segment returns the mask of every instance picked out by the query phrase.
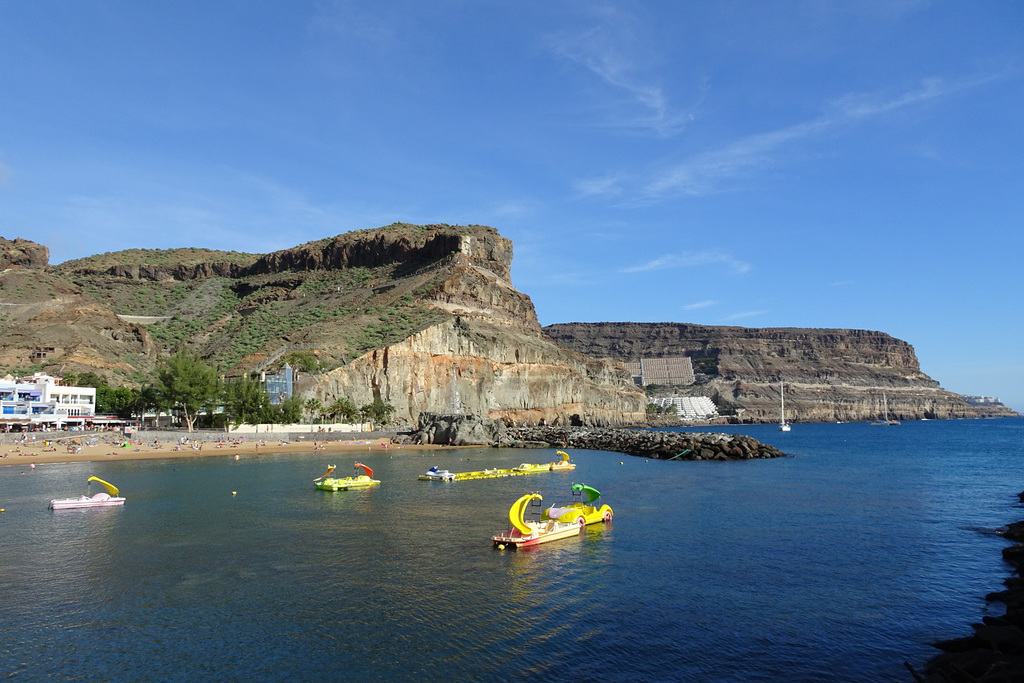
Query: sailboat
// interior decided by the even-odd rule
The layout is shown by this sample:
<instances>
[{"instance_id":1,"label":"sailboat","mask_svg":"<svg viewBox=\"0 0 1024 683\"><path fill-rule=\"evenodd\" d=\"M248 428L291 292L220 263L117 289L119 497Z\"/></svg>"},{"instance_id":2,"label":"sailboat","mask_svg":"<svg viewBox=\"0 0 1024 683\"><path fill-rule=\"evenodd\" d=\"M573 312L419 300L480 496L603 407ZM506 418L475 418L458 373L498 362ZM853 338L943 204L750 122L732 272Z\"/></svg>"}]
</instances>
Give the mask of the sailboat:
<instances>
[{"instance_id":1,"label":"sailboat","mask_svg":"<svg viewBox=\"0 0 1024 683\"><path fill-rule=\"evenodd\" d=\"M887 398L885 392L883 392L883 419L874 421L869 424L872 426L896 426L901 425L901 421L894 419L890 419L888 415L887 404Z\"/></svg>"},{"instance_id":2,"label":"sailboat","mask_svg":"<svg viewBox=\"0 0 1024 683\"><path fill-rule=\"evenodd\" d=\"M780 423L777 430L785 432L791 431L791 425L786 422L784 404L784 383L780 383Z\"/></svg>"}]
</instances>

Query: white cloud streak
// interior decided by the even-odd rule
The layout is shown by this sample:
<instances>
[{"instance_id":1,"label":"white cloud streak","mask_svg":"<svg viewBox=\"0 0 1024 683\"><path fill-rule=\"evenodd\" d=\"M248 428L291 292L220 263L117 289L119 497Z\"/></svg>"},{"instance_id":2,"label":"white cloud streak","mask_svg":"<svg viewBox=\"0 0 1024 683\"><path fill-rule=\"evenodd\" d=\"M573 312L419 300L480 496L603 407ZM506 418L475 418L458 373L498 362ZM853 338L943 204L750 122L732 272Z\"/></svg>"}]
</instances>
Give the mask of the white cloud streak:
<instances>
[{"instance_id":1,"label":"white cloud streak","mask_svg":"<svg viewBox=\"0 0 1024 683\"><path fill-rule=\"evenodd\" d=\"M719 191L725 182L780 163L782 155L793 145L845 126L854 125L902 109L934 100L969 88L991 79L982 78L952 83L933 78L924 80L919 87L894 97L863 94L849 94L830 104L822 116L784 128L748 136L717 149L698 154L666 171L649 182L641 193L649 199L655 199L670 195L701 195Z\"/></svg>"},{"instance_id":2,"label":"white cloud streak","mask_svg":"<svg viewBox=\"0 0 1024 683\"><path fill-rule=\"evenodd\" d=\"M669 269L702 267L719 265L724 266L738 274L746 273L752 268L749 264L717 250L695 252L684 252L676 254L667 254L642 264L621 269L622 273L638 273Z\"/></svg>"},{"instance_id":3,"label":"white cloud streak","mask_svg":"<svg viewBox=\"0 0 1024 683\"><path fill-rule=\"evenodd\" d=\"M0 162L0 186L11 184L15 174L13 168L1 161Z\"/></svg>"},{"instance_id":4,"label":"white cloud streak","mask_svg":"<svg viewBox=\"0 0 1024 683\"><path fill-rule=\"evenodd\" d=\"M656 83L656 79L642 73L648 68L639 45L641 41L635 38L637 19L617 8L606 5L597 7L598 23L588 30L572 35L562 34L551 39L554 51L559 56L586 69L615 91L625 96L625 102L614 103L617 108L625 104L635 112L638 108L642 113L633 113L620 119L616 125L653 131L665 137L679 133L693 117L688 112L674 111L661 85Z\"/></svg>"},{"instance_id":5,"label":"white cloud streak","mask_svg":"<svg viewBox=\"0 0 1024 683\"><path fill-rule=\"evenodd\" d=\"M767 311L763 310L754 310L752 311L748 311L736 313L725 317L722 321L732 321L764 315Z\"/></svg>"},{"instance_id":6,"label":"white cloud streak","mask_svg":"<svg viewBox=\"0 0 1024 683\"><path fill-rule=\"evenodd\" d=\"M706 300L704 301L696 302L683 306L683 310L696 310L706 308L713 306L717 304L717 302L713 300Z\"/></svg>"}]
</instances>

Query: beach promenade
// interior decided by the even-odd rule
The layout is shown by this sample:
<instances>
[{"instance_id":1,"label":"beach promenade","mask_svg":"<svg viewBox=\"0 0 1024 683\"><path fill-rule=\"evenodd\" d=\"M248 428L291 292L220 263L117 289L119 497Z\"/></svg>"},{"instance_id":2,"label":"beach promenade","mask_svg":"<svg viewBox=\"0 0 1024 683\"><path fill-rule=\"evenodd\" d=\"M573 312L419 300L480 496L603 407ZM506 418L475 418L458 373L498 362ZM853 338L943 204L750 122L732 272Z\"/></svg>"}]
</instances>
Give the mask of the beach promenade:
<instances>
[{"instance_id":1,"label":"beach promenade","mask_svg":"<svg viewBox=\"0 0 1024 683\"><path fill-rule=\"evenodd\" d=\"M369 451L420 451L448 448L452 446L393 444L394 432L371 432L323 435L314 433L297 437L290 435L274 438L264 435L260 438L227 436L222 432L145 432L138 439L134 436L127 447L115 444L124 437L112 432L84 432L73 437L63 436L52 440L44 433L34 433L35 438L22 441L15 434L5 434L0 443L0 466L27 466L32 463L91 462L199 457L242 457L270 453L277 453L322 451L328 454L355 455Z\"/></svg>"}]
</instances>

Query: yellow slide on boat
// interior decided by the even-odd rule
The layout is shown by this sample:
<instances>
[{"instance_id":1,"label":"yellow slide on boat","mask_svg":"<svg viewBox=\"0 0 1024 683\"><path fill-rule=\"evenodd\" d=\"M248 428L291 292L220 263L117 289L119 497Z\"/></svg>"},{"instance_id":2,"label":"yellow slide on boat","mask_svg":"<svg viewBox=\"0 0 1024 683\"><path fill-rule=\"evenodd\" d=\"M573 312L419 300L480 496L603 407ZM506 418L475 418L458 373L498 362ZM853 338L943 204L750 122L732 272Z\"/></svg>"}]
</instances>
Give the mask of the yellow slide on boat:
<instances>
[{"instance_id":1,"label":"yellow slide on boat","mask_svg":"<svg viewBox=\"0 0 1024 683\"><path fill-rule=\"evenodd\" d=\"M86 483L94 481L99 483L105 487L110 496L115 497L119 496L119 491L117 487L110 483L98 478L94 476L90 476Z\"/></svg>"},{"instance_id":2,"label":"yellow slide on boat","mask_svg":"<svg viewBox=\"0 0 1024 683\"><path fill-rule=\"evenodd\" d=\"M525 523L524 518L524 514L526 506L532 499L542 500L542 496L537 493L533 493L524 495L514 503L509 512L509 520L512 526L525 536L534 533L534 530Z\"/></svg>"}]
</instances>

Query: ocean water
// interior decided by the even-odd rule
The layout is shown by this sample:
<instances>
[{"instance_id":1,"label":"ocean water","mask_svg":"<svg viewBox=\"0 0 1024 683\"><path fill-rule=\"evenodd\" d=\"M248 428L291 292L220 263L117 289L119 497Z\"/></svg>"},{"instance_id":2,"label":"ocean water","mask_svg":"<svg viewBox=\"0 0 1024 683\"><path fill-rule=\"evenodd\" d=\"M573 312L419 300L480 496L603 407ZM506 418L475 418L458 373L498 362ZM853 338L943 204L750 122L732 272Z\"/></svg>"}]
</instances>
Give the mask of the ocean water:
<instances>
[{"instance_id":1,"label":"ocean water","mask_svg":"<svg viewBox=\"0 0 1024 683\"><path fill-rule=\"evenodd\" d=\"M732 428L778 446L793 457L749 462L662 462L597 451L572 451L575 472L449 483L416 480L431 465L456 471L552 460L555 452L481 449L357 454L383 483L373 490L330 493L315 490L311 482L331 463L344 473L355 456L317 453L152 461L0 467L0 676L16 680L238 680L909 681L904 660L919 668L936 652L928 643L971 633L969 624L1003 609L983 601L1011 572L999 554L1007 544L990 530L1024 518L1016 495L1024 489L1024 419L908 422L897 428L850 424L797 424L786 434L771 426ZM507 510L521 494L538 490L547 503L566 501L573 481L595 486L616 514L612 524L588 527L582 536L518 552L492 549L489 536L507 527ZM128 499L123 508L49 511L48 500L83 493L90 474L114 482Z\"/></svg>"}]
</instances>

